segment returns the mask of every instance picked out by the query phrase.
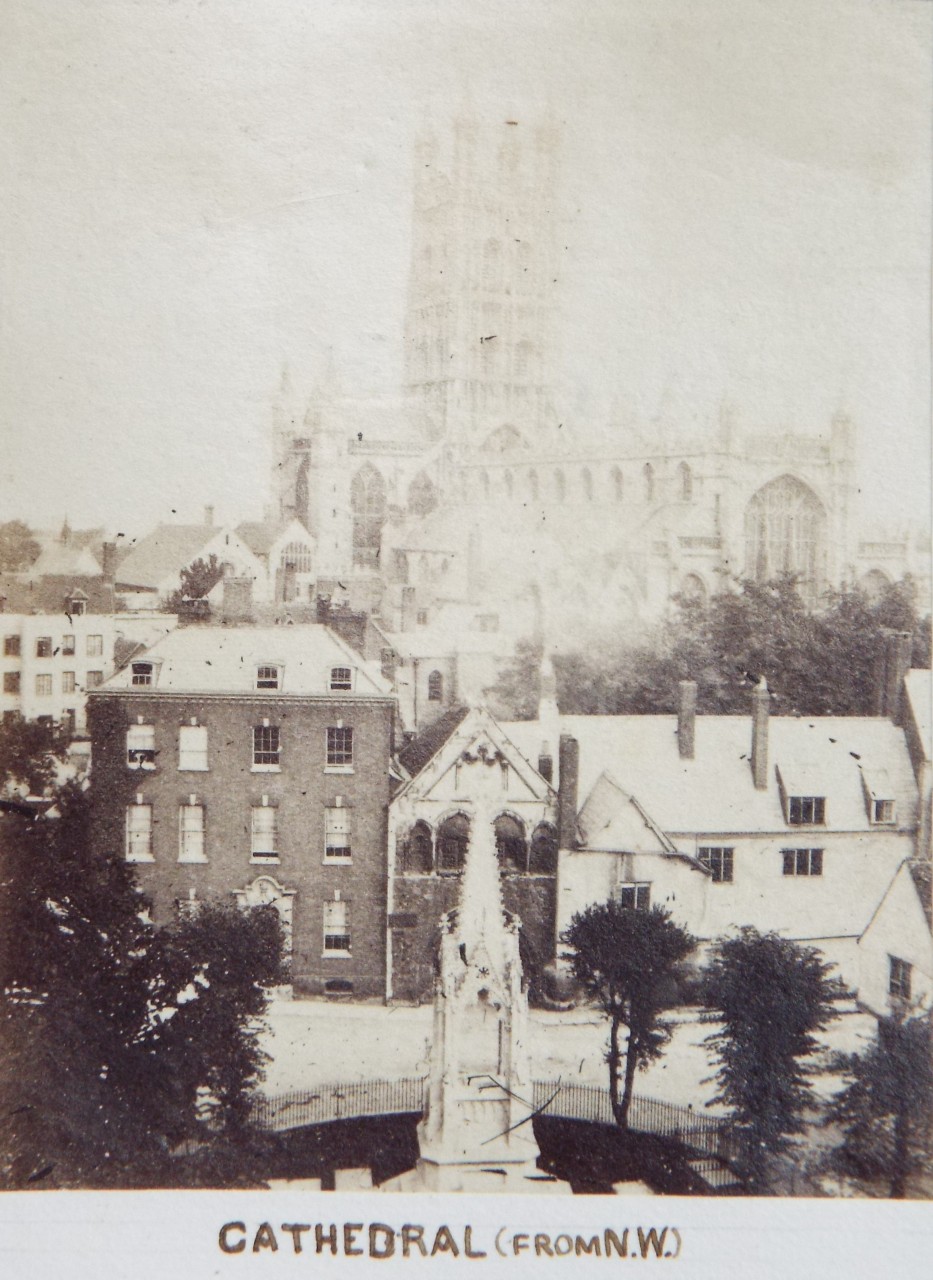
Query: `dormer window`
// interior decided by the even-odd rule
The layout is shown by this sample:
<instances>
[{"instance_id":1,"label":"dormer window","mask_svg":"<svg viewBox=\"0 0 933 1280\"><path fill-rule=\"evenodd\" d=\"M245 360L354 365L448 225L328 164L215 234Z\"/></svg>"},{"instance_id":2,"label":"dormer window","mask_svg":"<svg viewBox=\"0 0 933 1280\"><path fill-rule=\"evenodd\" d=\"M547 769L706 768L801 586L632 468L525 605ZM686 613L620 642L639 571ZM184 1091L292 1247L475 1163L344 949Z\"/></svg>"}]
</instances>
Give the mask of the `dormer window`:
<instances>
[{"instance_id":1,"label":"dormer window","mask_svg":"<svg viewBox=\"0 0 933 1280\"><path fill-rule=\"evenodd\" d=\"M352 691L353 685L353 669L345 666L331 667L329 679L329 687L330 691Z\"/></svg>"},{"instance_id":2,"label":"dormer window","mask_svg":"<svg viewBox=\"0 0 933 1280\"><path fill-rule=\"evenodd\" d=\"M882 769L867 769L862 771L862 780L870 825L890 825L896 822L896 807L893 787L887 773Z\"/></svg>"},{"instance_id":3,"label":"dormer window","mask_svg":"<svg viewBox=\"0 0 933 1280\"><path fill-rule=\"evenodd\" d=\"M261 690L280 690L282 669L279 665L258 665L256 677L256 689Z\"/></svg>"},{"instance_id":4,"label":"dormer window","mask_svg":"<svg viewBox=\"0 0 933 1280\"><path fill-rule=\"evenodd\" d=\"M68 614L72 616L81 616L85 614L86 610L86 599L79 597L71 597L68 602Z\"/></svg>"},{"instance_id":5,"label":"dormer window","mask_svg":"<svg viewBox=\"0 0 933 1280\"><path fill-rule=\"evenodd\" d=\"M154 665L150 662L133 662L131 666L131 682L132 686L151 686L153 682Z\"/></svg>"},{"instance_id":6,"label":"dormer window","mask_svg":"<svg viewBox=\"0 0 933 1280\"><path fill-rule=\"evenodd\" d=\"M823 825L825 821L825 797L817 796L806 796L790 795L787 801L787 820L790 825Z\"/></svg>"}]
</instances>

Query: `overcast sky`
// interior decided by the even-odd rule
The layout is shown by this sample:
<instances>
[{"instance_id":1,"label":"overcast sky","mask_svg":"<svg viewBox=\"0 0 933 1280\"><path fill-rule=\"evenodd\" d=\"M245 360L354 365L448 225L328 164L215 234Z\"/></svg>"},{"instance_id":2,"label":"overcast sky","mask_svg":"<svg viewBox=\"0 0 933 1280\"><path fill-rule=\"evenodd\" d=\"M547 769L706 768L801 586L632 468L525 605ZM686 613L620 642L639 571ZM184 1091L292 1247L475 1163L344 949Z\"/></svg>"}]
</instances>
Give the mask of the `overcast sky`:
<instances>
[{"instance_id":1,"label":"overcast sky","mask_svg":"<svg viewBox=\"0 0 933 1280\"><path fill-rule=\"evenodd\" d=\"M0 8L0 117L4 122L0 280L0 513L47 526L63 517L138 534L159 519L196 518L207 501L227 520L258 516L265 498L270 403L286 359L298 392L309 392L331 349L347 392L390 391L398 386L410 233L412 141L428 120L442 127L455 111L530 121L548 107L563 127L562 394L569 413L598 422L617 397L639 418L706 424L727 397L747 427L821 431L841 404L858 424L867 517L927 520L930 486L931 4L924 0L510 0L42 0L4 0Z\"/></svg>"}]
</instances>

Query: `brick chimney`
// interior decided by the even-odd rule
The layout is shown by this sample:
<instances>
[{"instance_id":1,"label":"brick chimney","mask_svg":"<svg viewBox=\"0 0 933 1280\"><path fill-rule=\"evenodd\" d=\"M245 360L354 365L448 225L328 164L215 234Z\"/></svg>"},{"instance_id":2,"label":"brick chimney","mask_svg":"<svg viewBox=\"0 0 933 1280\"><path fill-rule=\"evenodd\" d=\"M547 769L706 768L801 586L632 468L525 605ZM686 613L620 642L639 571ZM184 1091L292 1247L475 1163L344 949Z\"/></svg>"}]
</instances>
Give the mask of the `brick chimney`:
<instances>
[{"instance_id":1,"label":"brick chimney","mask_svg":"<svg viewBox=\"0 0 933 1280\"><path fill-rule=\"evenodd\" d=\"M766 681L763 677L752 693L752 726L751 767L755 789L766 790L768 783L768 737L770 702L770 694Z\"/></svg>"},{"instance_id":2,"label":"brick chimney","mask_svg":"<svg viewBox=\"0 0 933 1280\"><path fill-rule=\"evenodd\" d=\"M872 713L881 716L887 716L897 724L900 720L904 680L910 667L913 637L912 633L884 630L882 646L875 664Z\"/></svg>"},{"instance_id":3,"label":"brick chimney","mask_svg":"<svg viewBox=\"0 0 933 1280\"><path fill-rule=\"evenodd\" d=\"M579 759L579 742L571 735L560 735L559 747L558 822L559 846L565 849L575 848L577 843L576 824L578 805Z\"/></svg>"},{"instance_id":4,"label":"brick chimney","mask_svg":"<svg viewBox=\"0 0 933 1280\"><path fill-rule=\"evenodd\" d=\"M682 759L693 759L695 754L695 736L697 693L697 685L695 681L686 680L679 682L677 733L679 754Z\"/></svg>"},{"instance_id":5,"label":"brick chimney","mask_svg":"<svg viewBox=\"0 0 933 1280\"><path fill-rule=\"evenodd\" d=\"M223 578L222 585L221 622L225 625L247 624L253 622L253 608L252 595L253 583L252 578L230 575Z\"/></svg>"},{"instance_id":6,"label":"brick chimney","mask_svg":"<svg viewBox=\"0 0 933 1280\"><path fill-rule=\"evenodd\" d=\"M105 541L102 545L102 575L105 581L109 584L114 584L117 565L117 550L116 543L111 541Z\"/></svg>"}]
</instances>

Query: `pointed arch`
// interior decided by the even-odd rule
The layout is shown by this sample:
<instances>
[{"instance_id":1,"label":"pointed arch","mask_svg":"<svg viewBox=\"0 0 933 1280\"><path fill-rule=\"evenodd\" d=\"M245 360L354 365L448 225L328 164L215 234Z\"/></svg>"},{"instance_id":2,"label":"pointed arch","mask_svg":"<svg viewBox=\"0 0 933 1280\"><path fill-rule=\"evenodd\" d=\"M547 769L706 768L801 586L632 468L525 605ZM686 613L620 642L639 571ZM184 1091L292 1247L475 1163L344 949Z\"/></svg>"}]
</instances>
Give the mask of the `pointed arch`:
<instances>
[{"instance_id":1,"label":"pointed arch","mask_svg":"<svg viewBox=\"0 0 933 1280\"><path fill-rule=\"evenodd\" d=\"M356 565L374 567L378 562L381 545L382 528L385 522L387 506L385 482L378 470L369 462L357 471L352 480L350 493L353 522L353 560Z\"/></svg>"},{"instance_id":2,"label":"pointed arch","mask_svg":"<svg viewBox=\"0 0 933 1280\"><path fill-rule=\"evenodd\" d=\"M438 872L455 873L461 872L465 863L470 834L470 820L467 814L458 811L444 819L438 827L436 845L437 867Z\"/></svg>"},{"instance_id":3,"label":"pointed arch","mask_svg":"<svg viewBox=\"0 0 933 1280\"><path fill-rule=\"evenodd\" d=\"M823 577L826 515L824 506L810 487L792 475L786 474L772 480L757 491L748 504L745 519L746 551L746 573L760 581L786 574L795 575L807 590L814 591Z\"/></svg>"},{"instance_id":4,"label":"pointed arch","mask_svg":"<svg viewBox=\"0 0 933 1280\"><path fill-rule=\"evenodd\" d=\"M428 697L428 701L443 701L444 687L444 680L443 675L440 670L435 669L430 672L427 683Z\"/></svg>"},{"instance_id":5,"label":"pointed arch","mask_svg":"<svg viewBox=\"0 0 933 1280\"><path fill-rule=\"evenodd\" d=\"M413 479L408 490L408 508L412 514L423 517L435 510L438 504L438 499L436 487L428 475L423 471L419 471Z\"/></svg>"},{"instance_id":6,"label":"pointed arch","mask_svg":"<svg viewBox=\"0 0 933 1280\"><path fill-rule=\"evenodd\" d=\"M559 844L557 832L553 825L543 821L536 827L531 839L529 862L529 870L532 874L547 875L556 875L558 856L558 848Z\"/></svg>"},{"instance_id":7,"label":"pointed arch","mask_svg":"<svg viewBox=\"0 0 933 1280\"><path fill-rule=\"evenodd\" d=\"M501 813L493 822L500 873L526 873L528 865L528 849L524 825L519 818L510 813Z\"/></svg>"}]
</instances>

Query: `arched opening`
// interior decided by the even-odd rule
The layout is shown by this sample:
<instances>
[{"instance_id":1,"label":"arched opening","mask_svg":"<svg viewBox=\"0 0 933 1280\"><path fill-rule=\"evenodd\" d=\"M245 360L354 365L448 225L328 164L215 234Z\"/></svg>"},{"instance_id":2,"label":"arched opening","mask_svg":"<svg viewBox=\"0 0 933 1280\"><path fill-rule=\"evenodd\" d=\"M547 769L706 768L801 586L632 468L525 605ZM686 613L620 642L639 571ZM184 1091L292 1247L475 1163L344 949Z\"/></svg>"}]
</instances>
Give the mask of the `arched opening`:
<instances>
[{"instance_id":1,"label":"arched opening","mask_svg":"<svg viewBox=\"0 0 933 1280\"><path fill-rule=\"evenodd\" d=\"M431 830L426 822L419 820L414 823L402 847L402 871L414 874L430 874L433 870L434 861L433 852L433 842Z\"/></svg>"},{"instance_id":2,"label":"arched opening","mask_svg":"<svg viewBox=\"0 0 933 1280\"><path fill-rule=\"evenodd\" d=\"M297 573L310 573L312 569L312 554L311 549L306 543L298 542L291 542L282 549L280 557L280 569L285 570L290 569Z\"/></svg>"},{"instance_id":3,"label":"arched opening","mask_svg":"<svg viewBox=\"0 0 933 1280\"><path fill-rule=\"evenodd\" d=\"M653 502L655 494L655 484L654 469L650 462L644 465L643 472L645 499L647 503Z\"/></svg>"},{"instance_id":4,"label":"arched opening","mask_svg":"<svg viewBox=\"0 0 933 1280\"><path fill-rule=\"evenodd\" d=\"M623 474L619 467L615 466L611 471L614 498L616 502L621 502L623 498Z\"/></svg>"},{"instance_id":5,"label":"arched opening","mask_svg":"<svg viewBox=\"0 0 933 1280\"><path fill-rule=\"evenodd\" d=\"M470 825L469 819L464 813L455 813L443 821L438 828L436 845L437 851L437 870L442 873L458 873L462 871L465 861L469 843Z\"/></svg>"},{"instance_id":6,"label":"arched opening","mask_svg":"<svg viewBox=\"0 0 933 1280\"><path fill-rule=\"evenodd\" d=\"M681 582L680 593L687 602L694 604L704 604L707 598L707 590L703 581L697 574L686 574Z\"/></svg>"},{"instance_id":7,"label":"arched opening","mask_svg":"<svg viewBox=\"0 0 933 1280\"><path fill-rule=\"evenodd\" d=\"M810 488L795 477L784 475L768 483L753 496L746 509L745 525L746 541L746 573L760 581L786 574L795 575L808 593L816 590L822 577L824 546L825 512L822 504Z\"/></svg>"},{"instance_id":8,"label":"arched opening","mask_svg":"<svg viewBox=\"0 0 933 1280\"><path fill-rule=\"evenodd\" d=\"M557 503L564 503L566 496L566 480L563 471L557 470L554 474L554 479L555 499Z\"/></svg>"},{"instance_id":9,"label":"arched opening","mask_svg":"<svg viewBox=\"0 0 933 1280\"><path fill-rule=\"evenodd\" d=\"M548 823L541 823L536 828L533 834L530 848L529 871L535 874L554 875L557 869L558 851L558 837L555 827Z\"/></svg>"},{"instance_id":10,"label":"arched opening","mask_svg":"<svg viewBox=\"0 0 933 1280\"><path fill-rule=\"evenodd\" d=\"M382 475L368 463L355 474L351 483L351 508L353 520L353 559L356 566L375 567L378 562L381 546L382 529L386 518L386 488Z\"/></svg>"},{"instance_id":11,"label":"arched opening","mask_svg":"<svg viewBox=\"0 0 933 1280\"><path fill-rule=\"evenodd\" d=\"M525 439L515 426L508 423L497 428L486 437L482 448L489 453L506 453L518 449L527 449L527 443Z\"/></svg>"},{"instance_id":12,"label":"arched opening","mask_svg":"<svg viewBox=\"0 0 933 1280\"><path fill-rule=\"evenodd\" d=\"M433 670L428 677L428 701L443 701L443 674L438 670Z\"/></svg>"},{"instance_id":13,"label":"arched opening","mask_svg":"<svg viewBox=\"0 0 933 1280\"><path fill-rule=\"evenodd\" d=\"M865 574L861 579L859 585L861 589L872 604L876 604L880 601L890 584L890 580L884 572L877 569L873 569Z\"/></svg>"},{"instance_id":14,"label":"arched opening","mask_svg":"<svg viewBox=\"0 0 933 1280\"><path fill-rule=\"evenodd\" d=\"M421 470L411 482L408 492L408 507L411 513L418 516L425 516L431 513L438 505L438 499L436 489L429 476Z\"/></svg>"},{"instance_id":15,"label":"arched opening","mask_svg":"<svg viewBox=\"0 0 933 1280\"><path fill-rule=\"evenodd\" d=\"M494 820L495 838L500 871L504 873L523 873L527 870L528 854L524 826L518 819L509 814L502 814Z\"/></svg>"},{"instance_id":16,"label":"arched opening","mask_svg":"<svg viewBox=\"0 0 933 1280\"><path fill-rule=\"evenodd\" d=\"M678 479L680 499L686 502L691 501L693 496L693 478L691 469L688 464L682 462L678 468Z\"/></svg>"},{"instance_id":17,"label":"arched opening","mask_svg":"<svg viewBox=\"0 0 933 1280\"><path fill-rule=\"evenodd\" d=\"M584 468L581 474L581 481L584 499L590 502L593 500L593 480L591 472L588 468Z\"/></svg>"}]
</instances>

